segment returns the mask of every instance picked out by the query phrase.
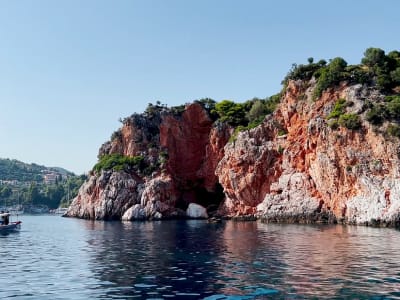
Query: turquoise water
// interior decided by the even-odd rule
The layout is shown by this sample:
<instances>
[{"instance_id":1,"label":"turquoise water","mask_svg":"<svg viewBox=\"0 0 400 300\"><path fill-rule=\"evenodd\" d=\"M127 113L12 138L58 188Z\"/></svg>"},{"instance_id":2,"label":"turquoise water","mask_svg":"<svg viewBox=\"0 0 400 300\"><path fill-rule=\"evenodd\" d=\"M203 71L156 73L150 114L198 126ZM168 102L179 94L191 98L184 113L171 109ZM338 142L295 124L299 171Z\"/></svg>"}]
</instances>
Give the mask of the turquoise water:
<instances>
[{"instance_id":1,"label":"turquoise water","mask_svg":"<svg viewBox=\"0 0 400 300\"><path fill-rule=\"evenodd\" d=\"M99 222L62 218L58 216L32 216L22 215L22 230L16 234L0 235L0 299L230 299L400 299L400 232L396 230L362 227L286 225L266 224L255 222L209 224L204 221L172 221L133 223Z\"/></svg>"}]
</instances>

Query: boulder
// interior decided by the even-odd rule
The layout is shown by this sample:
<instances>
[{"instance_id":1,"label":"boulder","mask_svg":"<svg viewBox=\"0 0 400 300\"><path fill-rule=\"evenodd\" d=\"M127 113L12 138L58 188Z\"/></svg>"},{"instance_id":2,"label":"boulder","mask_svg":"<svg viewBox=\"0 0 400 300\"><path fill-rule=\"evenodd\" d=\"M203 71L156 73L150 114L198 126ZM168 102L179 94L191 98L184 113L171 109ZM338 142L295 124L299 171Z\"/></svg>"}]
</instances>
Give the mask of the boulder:
<instances>
[{"instance_id":1,"label":"boulder","mask_svg":"<svg viewBox=\"0 0 400 300\"><path fill-rule=\"evenodd\" d=\"M202 206L198 204L194 203L190 203L186 211L186 213L187 217L192 218L208 218L208 215L206 210L207 209Z\"/></svg>"}]
</instances>

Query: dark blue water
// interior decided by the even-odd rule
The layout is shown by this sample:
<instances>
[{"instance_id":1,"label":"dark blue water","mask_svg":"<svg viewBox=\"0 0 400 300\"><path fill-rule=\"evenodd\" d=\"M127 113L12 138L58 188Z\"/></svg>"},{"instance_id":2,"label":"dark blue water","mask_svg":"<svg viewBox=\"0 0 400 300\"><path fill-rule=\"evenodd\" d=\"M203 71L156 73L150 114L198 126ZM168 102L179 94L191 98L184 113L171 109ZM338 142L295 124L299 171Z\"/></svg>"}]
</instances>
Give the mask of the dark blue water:
<instances>
[{"instance_id":1,"label":"dark blue water","mask_svg":"<svg viewBox=\"0 0 400 300\"><path fill-rule=\"evenodd\" d=\"M96 222L50 216L22 216L22 230L18 233L0 235L0 299L210 299L400 299L400 232L395 230L361 227L286 225L264 224L258 222L209 224L204 221L171 221L138 223Z\"/></svg>"}]
</instances>

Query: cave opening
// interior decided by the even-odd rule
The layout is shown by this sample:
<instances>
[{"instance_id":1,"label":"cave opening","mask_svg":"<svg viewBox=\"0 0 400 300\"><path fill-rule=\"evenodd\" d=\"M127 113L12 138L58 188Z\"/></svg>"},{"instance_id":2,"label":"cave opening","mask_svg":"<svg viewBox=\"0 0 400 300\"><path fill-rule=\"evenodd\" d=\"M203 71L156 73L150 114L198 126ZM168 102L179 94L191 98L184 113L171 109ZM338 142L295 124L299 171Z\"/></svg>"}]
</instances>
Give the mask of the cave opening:
<instances>
[{"instance_id":1,"label":"cave opening","mask_svg":"<svg viewBox=\"0 0 400 300\"><path fill-rule=\"evenodd\" d=\"M194 186L190 189L183 190L179 199L176 205L178 209L179 208L185 211L190 203L195 203L205 207L209 216L213 216L217 211L219 207L225 196L222 186L217 182L213 191L208 191L204 186L199 184Z\"/></svg>"}]
</instances>

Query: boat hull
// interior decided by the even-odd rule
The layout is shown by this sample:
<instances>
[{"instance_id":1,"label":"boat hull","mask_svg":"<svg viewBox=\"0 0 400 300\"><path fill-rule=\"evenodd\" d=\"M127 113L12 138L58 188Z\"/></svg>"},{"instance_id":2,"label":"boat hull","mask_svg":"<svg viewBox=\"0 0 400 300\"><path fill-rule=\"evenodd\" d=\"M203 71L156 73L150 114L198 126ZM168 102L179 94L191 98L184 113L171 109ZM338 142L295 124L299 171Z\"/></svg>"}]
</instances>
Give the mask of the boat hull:
<instances>
[{"instance_id":1,"label":"boat hull","mask_svg":"<svg viewBox=\"0 0 400 300\"><path fill-rule=\"evenodd\" d=\"M20 221L16 221L18 222L12 222L7 225L0 225L0 232L10 231L19 230L21 228L21 224L22 222Z\"/></svg>"}]
</instances>

